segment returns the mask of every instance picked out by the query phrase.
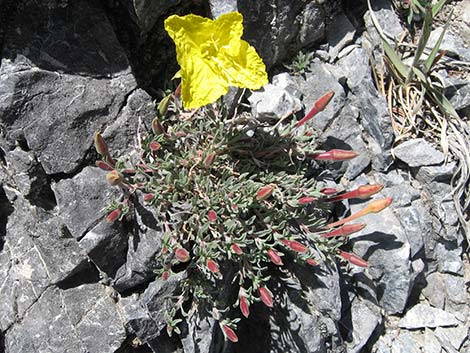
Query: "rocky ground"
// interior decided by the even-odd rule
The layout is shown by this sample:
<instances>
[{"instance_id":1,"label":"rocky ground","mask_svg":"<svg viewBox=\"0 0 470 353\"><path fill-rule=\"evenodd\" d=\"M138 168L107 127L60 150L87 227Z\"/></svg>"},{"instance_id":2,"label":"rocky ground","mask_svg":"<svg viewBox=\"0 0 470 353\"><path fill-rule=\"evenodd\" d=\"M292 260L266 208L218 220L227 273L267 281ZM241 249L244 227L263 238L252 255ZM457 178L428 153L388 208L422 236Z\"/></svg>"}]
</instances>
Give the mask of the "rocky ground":
<instances>
[{"instance_id":1,"label":"rocky ground","mask_svg":"<svg viewBox=\"0 0 470 353\"><path fill-rule=\"evenodd\" d=\"M468 245L453 202L450 184L456 165L439 147L419 137L396 144L386 101L376 89L371 73L369 52L379 45L364 2L352 9L338 1L265 0L253 2L221 1L73 0L0 0L0 351L11 353L64 352L116 353L147 352L306 352L449 353L469 351L470 301L470 265L465 251ZM175 70L174 48L162 28L163 18L174 12L216 15L237 9L245 15L246 39L255 45L273 74L270 85L248 98L254 115L278 118L289 112L309 108L325 91L334 90L334 100L311 124L325 149L336 147L360 151L360 157L348 163L318 167L317 179L329 185L339 184L347 188L368 182L385 184L382 196L393 196L394 204L386 211L363 218L368 227L351 237L350 248L371 263L367 270L337 266L301 273L302 289L293 284L280 305L271 312L263 306L254 306L250 320L243 320L239 329L240 342L235 345L224 343L221 331L211 318L194 317L186 323L181 338L166 336L161 309L162 298L172 293L178 278L164 282L154 277L155 255L160 249L161 232L153 215L142 205L136 204L135 224L106 224L101 210L116 190L107 185L102 171L92 166L96 157L92 144L93 132L101 130L113 150L126 151L133 145L138 119L149 122L153 118L155 95ZM460 13L444 43L457 61L469 61L468 32L470 7L469 0L451 3ZM448 75L448 96L463 118L470 109L468 77ZM404 27L388 0L374 1L374 11L381 24L391 35L399 35ZM280 64L289 62L302 47L314 54L303 74L286 73ZM343 212L359 210L361 204L345 203Z\"/></svg>"}]
</instances>

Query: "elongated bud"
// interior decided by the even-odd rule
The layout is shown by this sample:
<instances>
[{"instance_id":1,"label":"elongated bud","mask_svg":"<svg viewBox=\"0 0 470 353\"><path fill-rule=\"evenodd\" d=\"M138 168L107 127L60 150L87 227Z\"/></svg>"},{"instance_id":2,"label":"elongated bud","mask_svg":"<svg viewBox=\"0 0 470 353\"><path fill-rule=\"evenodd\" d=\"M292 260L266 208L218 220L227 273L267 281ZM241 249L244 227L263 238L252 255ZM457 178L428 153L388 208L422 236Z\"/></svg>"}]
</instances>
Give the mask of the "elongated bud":
<instances>
[{"instance_id":1,"label":"elongated bud","mask_svg":"<svg viewBox=\"0 0 470 353\"><path fill-rule=\"evenodd\" d=\"M167 271L165 270L162 274L162 280L165 281L169 278L169 271Z\"/></svg>"},{"instance_id":2,"label":"elongated bud","mask_svg":"<svg viewBox=\"0 0 470 353\"><path fill-rule=\"evenodd\" d=\"M365 228L366 224L347 224L339 228L323 234L320 236L325 237L346 236L347 236L354 233L359 231Z\"/></svg>"},{"instance_id":3,"label":"elongated bud","mask_svg":"<svg viewBox=\"0 0 470 353\"><path fill-rule=\"evenodd\" d=\"M114 168L110 165L107 163L103 161L96 161L95 164L97 167L105 171L112 171Z\"/></svg>"},{"instance_id":4,"label":"elongated bud","mask_svg":"<svg viewBox=\"0 0 470 353\"><path fill-rule=\"evenodd\" d=\"M275 265L282 266L283 264L282 260L278 253L273 249L268 249L267 252L267 254L270 259Z\"/></svg>"},{"instance_id":5,"label":"elongated bud","mask_svg":"<svg viewBox=\"0 0 470 353\"><path fill-rule=\"evenodd\" d=\"M377 213L381 211L387 207L392 203L393 199L389 197L386 198L372 201L363 209L355 213L350 216L330 224L325 227L329 228L333 228L351 221L371 213Z\"/></svg>"},{"instance_id":6,"label":"elongated bud","mask_svg":"<svg viewBox=\"0 0 470 353\"><path fill-rule=\"evenodd\" d=\"M145 194L143 197L143 200L146 202L150 202L155 196L155 194L151 193L147 193L149 194Z\"/></svg>"},{"instance_id":7,"label":"elongated bud","mask_svg":"<svg viewBox=\"0 0 470 353\"><path fill-rule=\"evenodd\" d=\"M209 153L204 160L205 161L203 163L205 167L210 167L212 164L216 155L215 153Z\"/></svg>"},{"instance_id":8,"label":"elongated bud","mask_svg":"<svg viewBox=\"0 0 470 353\"><path fill-rule=\"evenodd\" d=\"M98 132L96 132L94 138L95 150L96 148L97 153L101 155L102 156L107 156L109 152L108 149L108 147L104 139L100 133Z\"/></svg>"},{"instance_id":9,"label":"elongated bud","mask_svg":"<svg viewBox=\"0 0 470 353\"><path fill-rule=\"evenodd\" d=\"M209 258L206 262L206 265L211 272L216 274L220 272L219 266L218 265L214 260L210 259Z\"/></svg>"},{"instance_id":10,"label":"elongated bud","mask_svg":"<svg viewBox=\"0 0 470 353\"><path fill-rule=\"evenodd\" d=\"M116 170L112 170L106 175L106 179L109 184L113 186L115 186L121 184L123 180L123 177L121 173L120 173Z\"/></svg>"},{"instance_id":11,"label":"elongated bud","mask_svg":"<svg viewBox=\"0 0 470 353\"><path fill-rule=\"evenodd\" d=\"M343 161L352 159L358 156L357 152L346 150L334 149L329 151L320 153L316 153L308 155L308 157L309 157L316 160L335 161Z\"/></svg>"},{"instance_id":12,"label":"elongated bud","mask_svg":"<svg viewBox=\"0 0 470 353\"><path fill-rule=\"evenodd\" d=\"M190 260L190 256L187 250L183 248L177 248L175 252L175 256L178 260L179 261L185 263L183 262L187 262Z\"/></svg>"},{"instance_id":13,"label":"elongated bud","mask_svg":"<svg viewBox=\"0 0 470 353\"><path fill-rule=\"evenodd\" d=\"M318 264L316 261L310 258L309 257L306 261L306 263L312 266L317 266Z\"/></svg>"},{"instance_id":14,"label":"elongated bud","mask_svg":"<svg viewBox=\"0 0 470 353\"><path fill-rule=\"evenodd\" d=\"M315 103L313 107L306 116L299 121L296 125L296 127L298 127L304 124L309 120L315 116L317 114L325 109L327 105L333 97L334 95L334 91L330 91L318 99Z\"/></svg>"},{"instance_id":15,"label":"elongated bud","mask_svg":"<svg viewBox=\"0 0 470 353\"><path fill-rule=\"evenodd\" d=\"M208 216L208 220L211 222L215 222L217 219L217 213L213 210L209 210L207 216Z\"/></svg>"},{"instance_id":16,"label":"elongated bud","mask_svg":"<svg viewBox=\"0 0 470 353\"><path fill-rule=\"evenodd\" d=\"M232 251L236 254L241 255L243 254L243 252L239 245L235 243L234 242L231 246Z\"/></svg>"},{"instance_id":17,"label":"elongated bud","mask_svg":"<svg viewBox=\"0 0 470 353\"><path fill-rule=\"evenodd\" d=\"M335 194L337 193L337 189L335 188L327 187L322 189L321 188L320 192L325 195L330 195Z\"/></svg>"},{"instance_id":18,"label":"elongated bud","mask_svg":"<svg viewBox=\"0 0 470 353\"><path fill-rule=\"evenodd\" d=\"M168 110L168 107L172 97L173 96L169 95L165 97L159 102L159 103L157 108L160 116L165 116Z\"/></svg>"},{"instance_id":19,"label":"elongated bud","mask_svg":"<svg viewBox=\"0 0 470 353\"><path fill-rule=\"evenodd\" d=\"M247 318L248 318L250 313L248 301L246 299L243 295L240 295L239 298L239 304L240 310L243 316Z\"/></svg>"},{"instance_id":20,"label":"elongated bud","mask_svg":"<svg viewBox=\"0 0 470 353\"><path fill-rule=\"evenodd\" d=\"M303 205L311 203L317 200L315 197L303 197L297 200L298 203Z\"/></svg>"},{"instance_id":21,"label":"elongated bud","mask_svg":"<svg viewBox=\"0 0 470 353\"><path fill-rule=\"evenodd\" d=\"M152 130L155 135L159 135L164 133L164 129L158 118L154 118L151 125L152 126Z\"/></svg>"},{"instance_id":22,"label":"elongated bud","mask_svg":"<svg viewBox=\"0 0 470 353\"><path fill-rule=\"evenodd\" d=\"M373 184L369 185L365 185L361 186L354 190L345 193L340 195L335 196L326 200L328 202L333 202L354 198L365 199L379 192L383 189L384 186L379 184Z\"/></svg>"},{"instance_id":23,"label":"elongated bud","mask_svg":"<svg viewBox=\"0 0 470 353\"><path fill-rule=\"evenodd\" d=\"M138 172L134 169L124 169L120 172L122 172L122 174L129 175L134 175Z\"/></svg>"},{"instance_id":24,"label":"elongated bud","mask_svg":"<svg viewBox=\"0 0 470 353\"><path fill-rule=\"evenodd\" d=\"M260 296L261 301L267 306L269 307L273 307L273 300L271 292L265 287L259 287L258 290L258 292Z\"/></svg>"},{"instance_id":25,"label":"elongated bud","mask_svg":"<svg viewBox=\"0 0 470 353\"><path fill-rule=\"evenodd\" d=\"M268 186L264 186L259 189L256 194L256 198L259 202L260 201L264 200L270 197L273 191L273 186L271 185L266 185Z\"/></svg>"},{"instance_id":26,"label":"elongated bud","mask_svg":"<svg viewBox=\"0 0 470 353\"><path fill-rule=\"evenodd\" d=\"M161 146L161 144L160 143L156 141L152 141L149 145L151 151L155 152L159 150L160 150Z\"/></svg>"},{"instance_id":27,"label":"elongated bud","mask_svg":"<svg viewBox=\"0 0 470 353\"><path fill-rule=\"evenodd\" d=\"M237 341L238 343L238 337L234 331L230 327L226 325L222 325L222 330L224 334L225 337L232 342L236 343Z\"/></svg>"},{"instance_id":28,"label":"elongated bud","mask_svg":"<svg viewBox=\"0 0 470 353\"><path fill-rule=\"evenodd\" d=\"M282 239L281 242L292 250L296 252L303 253L308 251L308 248L304 245L297 241L293 240Z\"/></svg>"},{"instance_id":29,"label":"elongated bud","mask_svg":"<svg viewBox=\"0 0 470 353\"><path fill-rule=\"evenodd\" d=\"M352 253L350 253L343 251L340 250L339 255L350 263L360 267L364 267L364 268L368 267L368 262L356 255Z\"/></svg>"},{"instance_id":30,"label":"elongated bud","mask_svg":"<svg viewBox=\"0 0 470 353\"><path fill-rule=\"evenodd\" d=\"M177 87L174 92L174 96L175 98L179 98L181 94L182 90L182 83L180 83Z\"/></svg>"},{"instance_id":31,"label":"elongated bud","mask_svg":"<svg viewBox=\"0 0 470 353\"><path fill-rule=\"evenodd\" d=\"M121 209L116 209L112 211L107 215L106 220L108 223L112 223L118 219L121 215L122 213Z\"/></svg>"}]
</instances>

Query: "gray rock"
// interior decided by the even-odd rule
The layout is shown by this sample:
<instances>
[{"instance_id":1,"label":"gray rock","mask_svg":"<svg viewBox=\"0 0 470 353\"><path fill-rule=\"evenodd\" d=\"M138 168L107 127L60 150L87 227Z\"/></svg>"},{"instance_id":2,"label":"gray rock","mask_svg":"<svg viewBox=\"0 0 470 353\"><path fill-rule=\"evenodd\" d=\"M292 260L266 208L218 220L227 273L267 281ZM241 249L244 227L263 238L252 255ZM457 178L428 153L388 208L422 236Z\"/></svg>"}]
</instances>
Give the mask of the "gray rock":
<instances>
[{"instance_id":1,"label":"gray rock","mask_svg":"<svg viewBox=\"0 0 470 353\"><path fill-rule=\"evenodd\" d=\"M389 37L396 38L404 31L399 18L393 7L392 2L388 0L379 0L371 3L374 14L382 29ZM367 32L376 32L375 28L370 19L370 13L367 13L365 17Z\"/></svg>"},{"instance_id":2,"label":"gray rock","mask_svg":"<svg viewBox=\"0 0 470 353\"><path fill-rule=\"evenodd\" d=\"M442 342L445 342L447 347L450 344L453 348L459 352L462 345L463 345L464 341L468 339L468 334L469 328L465 325L454 327L440 327L436 328L435 333L436 337Z\"/></svg>"},{"instance_id":3,"label":"gray rock","mask_svg":"<svg viewBox=\"0 0 470 353\"><path fill-rule=\"evenodd\" d=\"M459 323L455 316L441 309L431 307L427 304L423 303L419 303L411 308L399 322L398 325L402 328L413 329L429 327L430 328L438 327L455 326L459 324Z\"/></svg>"},{"instance_id":4,"label":"gray rock","mask_svg":"<svg viewBox=\"0 0 470 353\"><path fill-rule=\"evenodd\" d=\"M436 243L433 253L437 261L437 268L439 272L461 275L463 275L463 264L461 256L462 254L462 247L454 241L455 242L443 241L441 240Z\"/></svg>"},{"instance_id":5,"label":"gray rock","mask_svg":"<svg viewBox=\"0 0 470 353\"><path fill-rule=\"evenodd\" d=\"M12 149L17 141L25 141L42 165L47 174L70 173L76 170L92 145L92 134L117 116L128 95L137 86L126 57L103 10L95 3L79 0L61 6L56 2L46 2L24 1L22 9L11 21L16 25L7 31L5 38L4 53L0 70L0 115L6 138L2 143L4 149Z\"/></svg>"},{"instance_id":6,"label":"gray rock","mask_svg":"<svg viewBox=\"0 0 470 353\"><path fill-rule=\"evenodd\" d=\"M442 349L440 344L438 340L431 329L426 328L423 337L422 350L423 348L424 353L441 353Z\"/></svg>"},{"instance_id":7,"label":"gray rock","mask_svg":"<svg viewBox=\"0 0 470 353\"><path fill-rule=\"evenodd\" d=\"M160 227L161 223L154 210L144 206L141 199L134 203L135 207L135 215L136 226L133 233L129 234L128 241L126 263L117 271L113 285L118 291L122 291L127 290L143 283L147 282L155 277L155 271L158 267L157 256L161 250L161 242L163 233Z\"/></svg>"},{"instance_id":8,"label":"gray rock","mask_svg":"<svg viewBox=\"0 0 470 353\"><path fill-rule=\"evenodd\" d=\"M374 331L381 322L382 318L379 307L370 301L361 299L360 297L356 296L351 303L352 336L352 342L347 343L347 353L359 353L368 341Z\"/></svg>"},{"instance_id":9,"label":"gray rock","mask_svg":"<svg viewBox=\"0 0 470 353\"><path fill-rule=\"evenodd\" d=\"M104 286L94 284L82 286L65 291L52 287L45 291L27 313L22 321L11 328L5 335L5 344L6 352L11 353L62 352L69 352L110 353L115 352L126 338L125 331L113 301L106 292Z\"/></svg>"},{"instance_id":10,"label":"gray rock","mask_svg":"<svg viewBox=\"0 0 470 353\"><path fill-rule=\"evenodd\" d=\"M288 116L300 110L301 108L301 104L299 99L293 96L286 90L268 83L262 90L253 92L248 99L250 103L253 114L260 120L272 120L270 119L278 120Z\"/></svg>"},{"instance_id":11,"label":"gray rock","mask_svg":"<svg viewBox=\"0 0 470 353\"><path fill-rule=\"evenodd\" d=\"M272 80L272 84L277 87L280 88L284 89L296 98L300 99L302 98L302 94L299 90L298 84L297 83L294 77L293 77L288 73L282 73L277 75L273 76Z\"/></svg>"},{"instance_id":12,"label":"gray rock","mask_svg":"<svg viewBox=\"0 0 470 353\"><path fill-rule=\"evenodd\" d=\"M88 259L78 246L74 239L68 238L61 229L59 222L46 214L39 212L37 208L31 205L19 195L14 203L14 211L9 217L6 226L5 242L3 246L3 250L0 254L0 295L2 299L0 303L0 330L4 331L8 327L21 318L49 286L67 279L85 267Z\"/></svg>"},{"instance_id":13,"label":"gray rock","mask_svg":"<svg viewBox=\"0 0 470 353\"><path fill-rule=\"evenodd\" d=\"M221 352L224 344L224 338L220 329L217 321L215 320L203 309L201 312L196 312L186 319L181 335L181 340L184 352L186 353L209 352Z\"/></svg>"},{"instance_id":14,"label":"gray rock","mask_svg":"<svg viewBox=\"0 0 470 353\"><path fill-rule=\"evenodd\" d=\"M332 24L329 26L328 31L327 39L330 46L328 54L333 61L336 58L342 49L353 41L355 34L355 29L349 20L344 14L341 14L336 16L333 20Z\"/></svg>"},{"instance_id":15,"label":"gray rock","mask_svg":"<svg viewBox=\"0 0 470 353\"><path fill-rule=\"evenodd\" d=\"M399 335L395 338L391 347L391 353L421 353L421 352L412 333L410 332L405 331L401 331Z\"/></svg>"},{"instance_id":16,"label":"gray rock","mask_svg":"<svg viewBox=\"0 0 470 353\"><path fill-rule=\"evenodd\" d=\"M398 146L394 148L393 152L395 157L399 159L411 167L419 167L433 165L442 163L444 160L444 156L441 152L437 150L428 142L421 138L416 139L411 139L404 142Z\"/></svg>"},{"instance_id":17,"label":"gray rock","mask_svg":"<svg viewBox=\"0 0 470 353\"><path fill-rule=\"evenodd\" d=\"M415 177L419 182L426 184L430 184L433 182L438 182L449 183L456 169L456 162L451 162L444 165L436 166L425 166L419 167Z\"/></svg>"},{"instance_id":18,"label":"gray rock","mask_svg":"<svg viewBox=\"0 0 470 353\"><path fill-rule=\"evenodd\" d=\"M65 179L52 186L58 205L60 215L71 234L75 239L80 239L89 231L99 223L106 215L101 211L113 198L117 198L121 191L116 187L111 187L106 181L106 173L98 168L90 167L86 167L83 171L71 179Z\"/></svg>"},{"instance_id":19,"label":"gray rock","mask_svg":"<svg viewBox=\"0 0 470 353\"><path fill-rule=\"evenodd\" d=\"M237 1L235 0L209 0L209 5L212 16L212 17L216 18L223 14L232 12L237 11Z\"/></svg>"}]
</instances>

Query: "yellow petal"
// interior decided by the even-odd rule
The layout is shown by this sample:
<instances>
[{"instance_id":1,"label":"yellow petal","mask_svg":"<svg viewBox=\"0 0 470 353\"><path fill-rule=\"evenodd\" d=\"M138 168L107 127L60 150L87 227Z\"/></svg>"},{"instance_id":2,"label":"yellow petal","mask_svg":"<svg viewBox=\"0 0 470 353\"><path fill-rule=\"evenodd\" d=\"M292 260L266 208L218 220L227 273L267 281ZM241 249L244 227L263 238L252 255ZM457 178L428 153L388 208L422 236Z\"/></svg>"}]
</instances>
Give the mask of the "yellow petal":
<instances>
[{"instance_id":1,"label":"yellow petal","mask_svg":"<svg viewBox=\"0 0 470 353\"><path fill-rule=\"evenodd\" d=\"M181 17L174 15L165 20L165 29L175 42L178 62L181 66L182 92L183 105L187 108L196 108L213 102L227 92L229 86L235 86L253 89L258 89L268 82L265 66L255 49L240 38L243 32L243 16L237 12L232 12L221 16L215 20L204 18L193 14Z\"/></svg>"}]
</instances>

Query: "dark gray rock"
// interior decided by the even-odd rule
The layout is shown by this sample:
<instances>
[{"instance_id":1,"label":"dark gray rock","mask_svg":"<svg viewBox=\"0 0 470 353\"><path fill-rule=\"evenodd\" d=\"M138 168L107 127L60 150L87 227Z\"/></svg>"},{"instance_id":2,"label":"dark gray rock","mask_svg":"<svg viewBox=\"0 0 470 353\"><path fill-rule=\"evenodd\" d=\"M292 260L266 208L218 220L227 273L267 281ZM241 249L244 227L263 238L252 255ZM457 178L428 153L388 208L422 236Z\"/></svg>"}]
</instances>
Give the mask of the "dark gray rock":
<instances>
[{"instance_id":1,"label":"dark gray rock","mask_svg":"<svg viewBox=\"0 0 470 353\"><path fill-rule=\"evenodd\" d=\"M327 41L330 47L328 53L331 59L331 60L335 60L338 55L342 49L353 41L355 34L355 28L349 20L344 14L336 15L328 29Z\"/></svg>"},{"instance_id":2,"label":"dark gray rock","mask_svg":"<svg viewBox=\"0 0 470 353\"><path fill-rule=\"evenodd\" d=\"M154 210L144 206L141 198L134 203L135 207L134 221L136 222L133 232L129 234L128 240L127 255L126 263L117 271L113 285L118 291L123 291L149 281L155 277L155 271L158 267L157 256L161 250L161 242L163 234L160 221Z\"/></svg>"},{"instance_id":3,"label":"dark gray rock","mask_svg":"<svg viewBox=\"0 0 470 353\"><path fill-rule=\"evenodd\" d=\"M209 352L221 352L224 345L224 338L217 321L208 314L204 309L199 312L196 312L189 316L185 321L181 335L181 340L184 352L186 353Z\"/></svg>"},{"instance_id":4,"label":"dark gray rock","mask_svg":"<svg viewBox=\"0 0 470 353\"><path fill-rule=\"evenodd\" d=\"M111 224L105 221L101 221L98 225L88 232L85 235L79 242L80 247L85 250L88 256L98 268L108 276L113 277L118 269L123 265L126 260L127 249L128 243L127 234L122 223L118 222Z\"/></svg>"},{"instance_id":5,"label":"dark gray rock","mask_svg":"<svg viewBox=\"0 0 470 353\"><path fill-rule=\"evenodd\" d=\"M425 140L421 138L416 139L411 139L404 142L398 146L394 148L393 152L395 157L399 159L411 167L419 167L433 165L442 163L444 160L444 155Z\"/></svg>"},{"instance_id":6,"label":"dark gray rock","mask_svg":"<svg viewBox=\"0 0 470 353\"><path fill-rule=\"evenodd\" d=\"M356 353L361 352L361 350L365 345L378 325L382 322L382 318L379 307L371 301L362 299L358 295L351 301L351 314L352 328L351 333L352 337L352 341L347 344L347 353Z\"/></svg>"},{"instance_id":7,"label":"dark gray rock","mask_svg":"<svg viewBox=\"0 0 470 353\"><path fill-rule=\"evenodd\" d=\"M56 218L52 218L47 214L42 212L18 195L13 205L15 210L9 217L6 226L5 242L3 246L3 250L0 254L0 280L2 284L0 288L0 294L2 298L0 302L0 330L4 330L16 321L22 318L25 313L38 299L45 290L53 284L61 282L83 269L87 264L88 260L85 253L80 249L74 239L67 237L67 233L62 230L60 224Z\"/></svg>"},{"instance_id":8,"label":"dark gray rock","mask_svg":"<svg viewBox=\"0 0 470 353\"><path fill-rule=\"evenodd\" d=\"M260 120L278 120L293 114L301 109L301 103L299 99L293 96L286 90L271 84L266 84L261 90L253 92L248 99L250 103L253 114Z\"/></svg>"},{"instance_id":9,"label":"dark gray rock","mask_svg":"<svg viewBox=\"0 0 470 353\"><path fill-rule=\"evenodd\" d=\"M0 72L2 79L0 83L0 117L6 140L1 142L5 149L12 149L17 141L23 141L36 155L47 174L74 172L83 161L92 144L92 134L117 116L128 95L137 86L125 54L118 42L104 12L97 4L81 0L67 3L63 6L56 2L23 1L23 8L12 21L16 24L6 32L4 51Z\"/></svg>"},{"instance_id":10,"label":"dark gray rock","mask_svg":"<svg viewBox=\"0 0 470 353\"><path fill-rule=\"evenodd\" d=\"M410 247L410 255L413 259L424 247L424 242L432 236L433 228L432 218L424 203L420 200L415 200L411 205L411 207L399 208L396 211L401 224L405 231Z\"/></svg>"},{"instance_id":11,"label":"dark gray rock","mask_svg":"<svg viewBox=\"0 0 470 353\"><path fill-rule=\"evenodd\" d=\"M455 172L456 168L456 162L451 162L445 165L433 166L424 166L419 168L415 176L416 180L422 183L426 184L430 184L433 182L438 182L445 183L449 184L452 177Z\"/></svg>"},{"instance_id":12,"label":"dark gray rock","mask_svg":"<svg viewBox=\"0 0 470 353\"><path fill-rule=\"evenodd\" d=\"M459 323L455 316L443 310L429 306L428 304L423 303L419 303L408 310L404 317L400 320L398 325L402 328L413 329L423 328L427 327L431 328L438 327L455 326L459 324Z\"/></svg>"},{"instance_id":13,"label":"dark gray rock","mask_svg":"<svg viewBox=\"0 0 470 353\"><path fill-rule=\"evenodd\" d=\"M117 198L120 194L119 188L110 186L106 181L106 172L94 167L86 167L83 171L71 179L65 179L52 186L54 192L57 200L59 213L65 224L74 238L80 239L89 231L99 223L106 215L101 211L113 198Z\"/></svg>"},{"instance_id":14,"label":"dark gray rock","mask_svg":"<svg viewBox=\"0 0 470 353\"><path fill-rule=\"evenodd\" d=\"M110 353L115 352L126 338L125 331L114 303L102 285L92 284L94 285L85 285L64 291L51 287L45 291L27 313L22 321L11 328L5 336L5 345L7 353L35 353L40 351L55 352L83 352Z\"/></svg>"}]
</instances>

